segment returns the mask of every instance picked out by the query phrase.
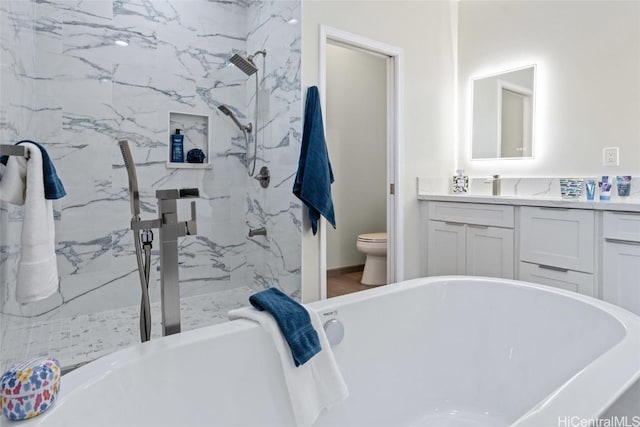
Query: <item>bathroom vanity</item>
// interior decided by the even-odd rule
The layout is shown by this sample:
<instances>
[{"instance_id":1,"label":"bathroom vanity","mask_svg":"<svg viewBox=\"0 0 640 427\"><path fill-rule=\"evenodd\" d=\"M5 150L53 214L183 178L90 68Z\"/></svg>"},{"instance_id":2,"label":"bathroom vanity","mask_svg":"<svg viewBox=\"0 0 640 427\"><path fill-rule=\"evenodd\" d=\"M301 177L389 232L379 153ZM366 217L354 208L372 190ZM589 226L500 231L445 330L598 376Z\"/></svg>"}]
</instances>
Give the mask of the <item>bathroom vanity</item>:
<instances>
[{"instance_id":1,"label":"bathroom vanity","mask_svg":"<svg viewBox=\"0 0 640 427\"><path fill-rule=\"evenodd\" d=\"M468 275L510 278L552 286L599 298L640 314L640 200L631 199L606 202L537 197L420 194L418 199L424 202L426 226L427 272L428 276L447 275Z\"/></svg>"}]
</instances>

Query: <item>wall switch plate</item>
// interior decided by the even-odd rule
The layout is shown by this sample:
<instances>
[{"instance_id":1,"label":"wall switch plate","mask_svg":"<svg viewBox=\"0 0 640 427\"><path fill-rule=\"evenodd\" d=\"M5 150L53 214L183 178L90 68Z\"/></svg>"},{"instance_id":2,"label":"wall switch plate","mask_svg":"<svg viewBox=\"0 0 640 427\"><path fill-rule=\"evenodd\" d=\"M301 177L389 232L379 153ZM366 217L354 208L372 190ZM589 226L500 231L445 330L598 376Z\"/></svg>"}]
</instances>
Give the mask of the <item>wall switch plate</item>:
<instances>
[{"instance_id":1,"label":"wall switch plate","mask_svg":"<svg viewBox=\"0 0 640 427\"><path fill-rule=\"evenodd\" d=\"M605 147L603 150L603 166L619 166L619 147Z\"/></svg>"}]
</instances>

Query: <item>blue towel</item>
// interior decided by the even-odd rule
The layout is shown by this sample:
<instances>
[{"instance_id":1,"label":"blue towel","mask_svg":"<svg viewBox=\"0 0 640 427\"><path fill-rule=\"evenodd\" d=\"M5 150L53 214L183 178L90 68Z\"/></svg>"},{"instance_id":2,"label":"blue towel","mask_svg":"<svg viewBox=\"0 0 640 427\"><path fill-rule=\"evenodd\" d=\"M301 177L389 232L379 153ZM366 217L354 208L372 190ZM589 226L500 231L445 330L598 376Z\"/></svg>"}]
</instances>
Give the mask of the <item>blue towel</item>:
<instances>
[{"instance_id":1,"label":"blue towel","mask_svg":"<svg viewBox=\"0 0 640 427\"><path fill-rule=\"evenodd\" d=\"M321 350L318 335L311 323L310 316L304 307L274 287L259 292L250 296L249 301L255 308L261 311L266 311L273 316L290 348L293 358L296 367L305 363Z\"/></svg>"},{"instance_id":2,"label":"blue towel","mask_svg":"<svg viewBox=\"0 0 640 427\"><path fill-rule=\"evenodd\" d=\"M55 168L45 148L40 144L36 142L28 140L22 140L15 144L17 145L23 143L31 143L37 145L42 154L43 166L43 174L45 195L45 199L50 200L60 199L66 195L66 192L62 183L58 176ZM6 166L8 157L3 155L0 159L0 163Z\"/></svg>"},{"instance_id":3,"label":"blue towel","mask_svg":"<svg viewBox=\"0 0 640 427\"><path fill-rule=\"evenodd\" d=\"M302 143L298 169L293 188L293 192L308 208L313 234L317 234L317 225L320 215L324 216L334 228L336 227L334 210L331 193L331 184L335 182L329 158L324 135L322 116L319 94L317 86L311 86L307 92Z\"/></svg>"}]
</instances>

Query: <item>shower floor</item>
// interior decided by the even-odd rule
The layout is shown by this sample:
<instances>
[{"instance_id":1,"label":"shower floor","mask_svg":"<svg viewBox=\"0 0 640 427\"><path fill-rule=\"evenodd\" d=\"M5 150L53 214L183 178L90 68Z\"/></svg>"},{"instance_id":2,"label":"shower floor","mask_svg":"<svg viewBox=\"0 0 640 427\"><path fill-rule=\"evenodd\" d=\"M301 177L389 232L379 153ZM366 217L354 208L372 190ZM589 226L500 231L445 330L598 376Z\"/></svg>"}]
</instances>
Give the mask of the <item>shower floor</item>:
<instances>
[{"instance_id":1,"label":"shower floor","mask_svg":"<svg viewBox=\"0 0 640 427\"><path fill-rule=\"evenodd\" d=\"M0 319L7 327L0 343L0 372L4 372L10 366L20 361L34 357L53 357L59 360L64 370L68 370L140 341L139 322L139 313L140 307L136 305L115 310L44 321L33 321L26 325L14 325L10 317L4 316ZM181 302L181 330L186 331L227 321L226 313L230 310L248 305L248 297L256 291L247 286L233 289L184 298ZM152 316L152 338L158 338L162 336L160 305L154 302L151 306Z\"/></svg>"}]
</instances>

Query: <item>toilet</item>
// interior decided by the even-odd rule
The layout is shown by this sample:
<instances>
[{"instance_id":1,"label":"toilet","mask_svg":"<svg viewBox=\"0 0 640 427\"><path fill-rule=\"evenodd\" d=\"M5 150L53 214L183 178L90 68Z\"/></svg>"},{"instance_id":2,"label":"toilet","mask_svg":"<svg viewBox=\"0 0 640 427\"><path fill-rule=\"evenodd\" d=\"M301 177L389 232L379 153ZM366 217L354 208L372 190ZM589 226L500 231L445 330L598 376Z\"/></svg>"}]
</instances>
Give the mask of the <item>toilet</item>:
<instances>
[{"instance_id":1,"label":"toilet","mask_svg":"<svg viewBox=\"0 0 640 427\"><path fill-rule=\"evenodd\" d=\"M361 281L365 285L382 285L386 284L387 278L387 232L380 232L378 233L367 233L358 235L356 246L358 250L366 255L365 265Z\"/></svg>"}]
</instances>

